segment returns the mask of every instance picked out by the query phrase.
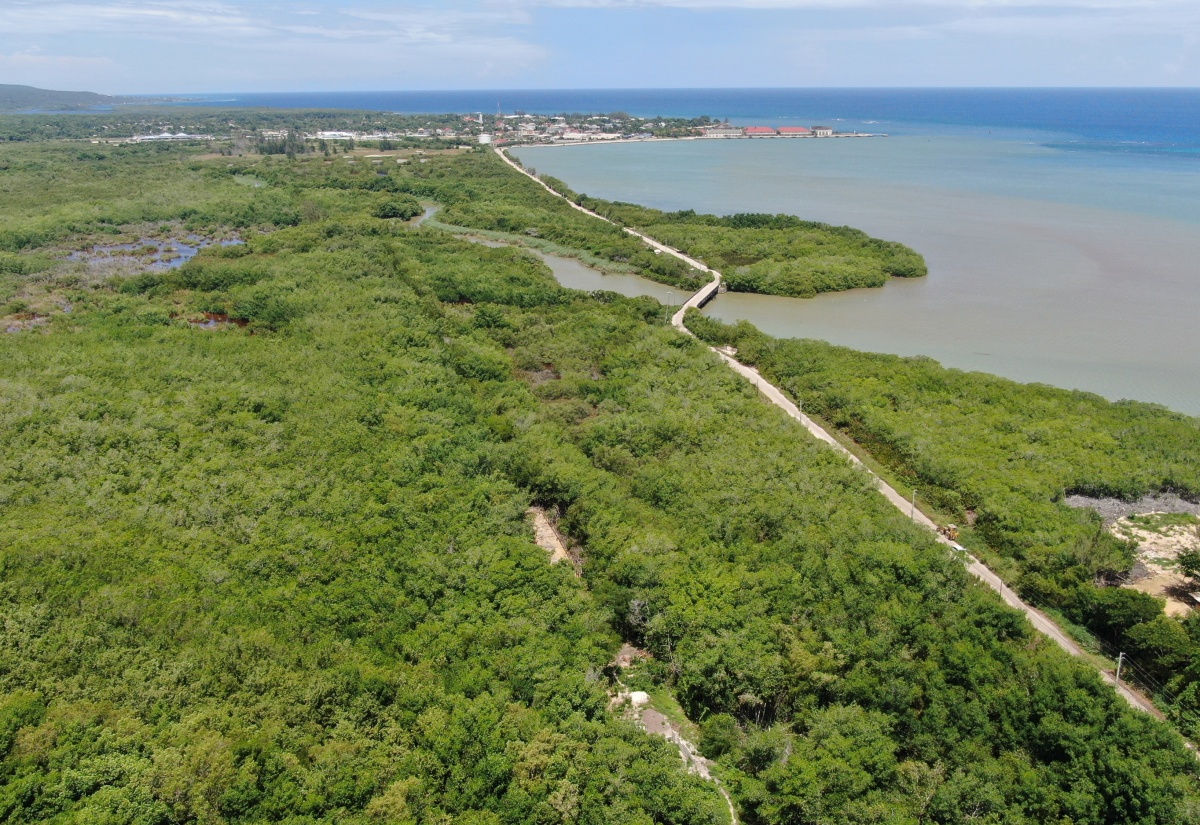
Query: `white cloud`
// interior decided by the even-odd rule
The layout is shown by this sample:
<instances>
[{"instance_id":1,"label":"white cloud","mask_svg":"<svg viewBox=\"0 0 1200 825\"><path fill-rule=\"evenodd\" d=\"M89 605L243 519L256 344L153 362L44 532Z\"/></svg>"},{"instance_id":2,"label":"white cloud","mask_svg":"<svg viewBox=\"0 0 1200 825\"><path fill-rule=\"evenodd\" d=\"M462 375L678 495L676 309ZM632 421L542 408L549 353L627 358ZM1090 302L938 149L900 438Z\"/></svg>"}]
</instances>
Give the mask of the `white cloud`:
<instances>
[{"instance_id":1,"label":"white cloud","mask_svg":"<svg viewBox=\"0 0 1200 825\"><path fill-rule=\"evenodd\" d=\"M101 83L130 91L271 88L397 88L519 84L530 86L670 83L687 85L798 82L784 53L829 54L829 67L858 44L870 44L860 82L902 82L891 67L931 59L935 51L953 62L947 78L960 76L967 43L979 48L966 62L1007 67L1002 57L1034 42L1071 44L1081 55L1088 42L1108 51L1142 34L1158 45L1153 70L1183 80L1194 65L1193 48L1181 46L1188 33L1200 32L1200 3L1179 0L294 0L0 0L0 71L35 84L84 86ZM736 57L741 68L713 74L704 51L717 47ZM723 13L720 32L687 26L674 33L669 21L690 16L700 24ZM638 27L649 17L631 12L657 10L661 31ZM54 58L30 48L39 43L49 51L83 56ZM879 79L870 81L869 66L886 61L888 67L874 69ZM851 69L841 65L831 79L850 77ZM603 37L587 28L603 21Z\"/></svg>"},{"instance_id":2,"label":"white cloud","mask_svg":"<svg viewBox=\"0 0 1200 825\"><path fill-rule=\"evenodd\" d=\"M951 9L964 12L1014 9L1040 9L1052 12L1064 12L1094 10L1125 10L1143 12L1164 11L1190 7L1192 3L1179 0L533 0L529 2L517 0L522 6L566 7L571 8L614 8L660 7L688 9L763 10L801 10L805 9L857 11L866 9L895 12L934 8Z\"/></svg>"},{"instance_id":3,"label":"white cloud","mask_svg":"<svg viewBox=\"0 0 1200 825\"><path fill-rule=\"evenodd\" d=\"M234 0L45 0L37 3L0 0L0 56L6 48L14 52L0 66L11 68L7 73L33 83L86 85L102 82L132 89L189 90L219 88L293 88L299 85L315 88L362 86L366 77L376 84L397 85L498 81L544 64L550 54L544 47L522 40L517 29L530 21L522 9L497 7L419 7L420 0L385 6L369 6L372 0L351 3L310 0L297 9L278 3L238 2ZM55 50L104 55L106 71L88 71L89 57L80 57L74 74L66 63L31 57L30 45L40 43Z\"/></svg>"},{"instance_id":4,"label":"white cloud","mask_svg":"<svg viewBox=\"0 0 1200 825\"><path fill-rule=\"evenodd\" d=\"M44 2L40 3L0 3L0 30L10 34L19 33L23 36L83 33L165 34L202 31L209 33L248 35L261 34L267 29L229 4L194 2L126 2L108 3Z\"/></svg>"},{"instance_id":5,"label":"white cloud","mask_svg":"<svg viewBox=\"0 0 1200 825\"><path fill-rule=\"evenodd\" d=\"M51 2L31 3L0 0L0 34L29 36L92 33L133 35L169 39L219 37L274 37L285 35L341 40L352 39L451 40L457 35L493 30L497 26L528 22L528 15L516 9L465 11L416 8L382 11L369 8L340 8L291 10L282 8L256 13L248 10L251 4L189 0L162 2L158 0L123 0L119 2ZM321 25L312 19L322 17Z\"/></svg>"},{"instance_id":6,"label":"white cloud","mask_svg":"<svg viewBox=\"0 0 1200 825\"><path fill-rule=\"evenodd\" d=\"M116 64L108 57L85 57L70 55L59 55L43 54L40 49L34 47L21 52L6 54L0 53L0 70L18 71L42 69L59 70L109 70Z\"/></svg>"}]
</instances>

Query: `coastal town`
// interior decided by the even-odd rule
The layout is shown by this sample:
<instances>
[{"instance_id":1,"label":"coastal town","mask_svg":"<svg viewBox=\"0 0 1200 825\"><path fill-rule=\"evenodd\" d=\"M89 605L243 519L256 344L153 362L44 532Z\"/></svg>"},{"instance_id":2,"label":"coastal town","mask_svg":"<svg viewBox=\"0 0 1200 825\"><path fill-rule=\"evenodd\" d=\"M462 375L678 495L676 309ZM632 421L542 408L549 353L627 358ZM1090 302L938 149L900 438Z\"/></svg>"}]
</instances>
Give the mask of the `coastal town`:
<instances>
[{"instance_id":1,"label":"coastal town","mask_svg":"<svg viewBox=\"0 0 1200 825\"><path fill-rule=\"evenodd\" d=\"M229 135L199 134L168 126L155 133L133 135L120 140L131 143L208 141L247 138L260 144L280 143L297 140L324 145L408 143L434 141L457 144L530 145L575 145L587 143L665 140L744 139L808 139L886 136L879 134L837 129L828 125L738 125L705 117L689 119L633 116L625 113L538 115L523 112L489 115L477 113L426 118L395 116L404 123L375 123L352 129L254 128L231 123Z\"/></svg>"},{"instance_id":2,"label":"coastal town","mask_svg":"<svg viewBox=\"0 0 1200 825\"><path fill-rule=\"evenodd\" d=\"M341 141L369 141L407 139L472 139L485 144L574 144L599 141L632 141L674 139L740 139L795 138L870 137L883 135L838 130L826 125L800 126L732 125L728 123L685 121L635 117L622 114L606 115L542 116L521 114L499 115L492 121L485 121L482 116L466 117L461 128L420 128L402 133L321 132L305 135L307 139ZM273 133L265 137L280 137Z\"/></svg>"},{"instance_id":3,"label":"coastal town","mask_svg":"<svg viewBox=\"0 0 1200 825\"><path fill-rule=\"evenodd\" d=\"M728 122L713 122L705 118L684 123L659 119L630 117L626 115L558 116L542 117L517 114L496 117L493 132L478 132L478 140L483 143L498 143L571 144L598 141L616 141L678 139L739 139L855 137L878 136L850 131L838 131L827 125L792 125L778 126L756 125L733 125Z\"/></svg>"}]
</instances>

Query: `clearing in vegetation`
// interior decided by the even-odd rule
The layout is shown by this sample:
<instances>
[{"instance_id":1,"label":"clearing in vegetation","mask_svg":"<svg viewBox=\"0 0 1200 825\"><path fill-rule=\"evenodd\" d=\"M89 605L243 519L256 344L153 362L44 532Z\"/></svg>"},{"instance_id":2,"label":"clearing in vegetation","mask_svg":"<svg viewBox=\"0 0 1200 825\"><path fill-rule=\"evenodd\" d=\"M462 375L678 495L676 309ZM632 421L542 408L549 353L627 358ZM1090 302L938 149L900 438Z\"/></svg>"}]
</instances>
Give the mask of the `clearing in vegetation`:
<instances>
[{"instance_id":1,"label":"clearing in vegetation","mask_svg":"<svg viewBox=\"0 0 1200 825\"><path fill-rule=\"evenodd\" d=\"M1167 615L1186 619L1199 604L1192 592L1200 590L1180 568L1179 560L1181 555L1200 551L1200 519L1190 514L1152 512L1146 514L1123 517L1109 526L1110 531L1120 539L1136 544L1137 562L1131 571L1128 587L1165 600Z\"/></svg>"}]
</instances>

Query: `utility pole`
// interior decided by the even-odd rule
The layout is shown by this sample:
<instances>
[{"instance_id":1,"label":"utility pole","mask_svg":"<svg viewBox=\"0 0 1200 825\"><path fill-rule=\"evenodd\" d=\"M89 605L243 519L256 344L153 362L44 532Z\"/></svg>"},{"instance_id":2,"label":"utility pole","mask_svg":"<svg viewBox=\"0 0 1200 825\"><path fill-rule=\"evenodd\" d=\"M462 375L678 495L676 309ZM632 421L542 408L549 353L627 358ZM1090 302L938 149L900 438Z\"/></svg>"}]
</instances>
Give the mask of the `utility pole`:
<instances>
[{"instance_id":1,"label":"utility pole","mask_svg":"<svg viewBox=\"0 0 1200 825\"><path fill-rule=\"evenodd\" d=\"M1116 672L1116 682L1119 687L1120 684L1121 672L1124 659L1125 655L1122 651L1119 655Z\"/></svg>"},{"instance_id":2,"label":"utility pole","mask_svg":"<svg viewBox=\"0 0 1200 825\"><path fill-rule=\"evenodd\" d=\"M910 515L910 519L915 520L915 499L917 490L913 487L912 494L911 506Z\"/></svg>"}]
</instances>

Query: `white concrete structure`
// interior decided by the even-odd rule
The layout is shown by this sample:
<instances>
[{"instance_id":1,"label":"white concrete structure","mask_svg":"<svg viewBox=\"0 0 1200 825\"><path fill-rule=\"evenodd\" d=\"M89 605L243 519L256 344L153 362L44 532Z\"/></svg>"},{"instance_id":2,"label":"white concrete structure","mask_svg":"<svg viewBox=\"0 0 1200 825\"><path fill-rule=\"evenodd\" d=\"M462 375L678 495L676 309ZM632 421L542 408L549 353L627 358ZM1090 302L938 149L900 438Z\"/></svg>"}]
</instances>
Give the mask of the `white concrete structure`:
<instances>
[{"instance_id":1,"label":"white concrete structure","mask_svg":"<svg viewBox=\"0 0 1200 825\"><path fill-rule=\"evenodd\" d=\"M136 143L145 142L178 141L211 140L212 135L194 135L183 133L174 134L165 132L157 135L134 136L131 140Z\"/></svg>"}]
</instances>

